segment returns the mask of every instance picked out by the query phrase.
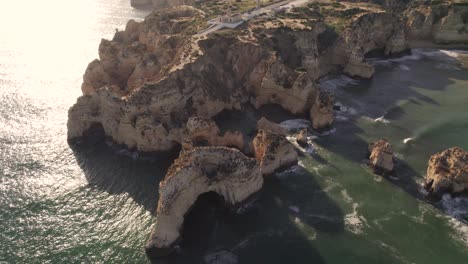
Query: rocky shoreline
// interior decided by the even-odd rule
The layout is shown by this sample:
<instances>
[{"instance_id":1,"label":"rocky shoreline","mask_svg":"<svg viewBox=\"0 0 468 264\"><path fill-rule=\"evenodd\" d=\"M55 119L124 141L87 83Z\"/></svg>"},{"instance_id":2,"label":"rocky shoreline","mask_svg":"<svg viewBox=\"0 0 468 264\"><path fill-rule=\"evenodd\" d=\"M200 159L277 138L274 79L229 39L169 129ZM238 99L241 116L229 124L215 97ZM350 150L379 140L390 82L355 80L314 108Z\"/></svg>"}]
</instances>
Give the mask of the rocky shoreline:
<instances>
[{"instance_id":1,"label":"rocky shoreline","mask_svg":"<svg viewBox=\"0 0 468 264\"><path fill-rule=\"evenodd\" d=\"M141 152L164 152L182 149L158 188L160 193L155 227L146 248L150 256L162 256L168 254L179 239L184 217L199 195L214 191L232 205L240 203L259 190L267 176L298 161L297 149L284 137L289 134L284 128L264 118L258 120L256 137L252 141L242 130L222 132L214 120L222 111L245 110L247 105L257 109L265 105L276 104L291 113L308 116L314 131L329 130L333 125L334 95L318 87L318 79L337 72L360 78L372 78L375 67L366 60L375 53L396 57L419 43L436 43L433 45L464 45L468 43L468 5L458 5L449 1L435 6L428 1L414 1L407 5L388 1L383 4L344 2L329 4L311 3L271 15L260 16L247 22L239 29L221 31L202 37L194 37L208 19L205 11L181 4L195 5L189 1L169 2L161 6L179 6L154 11L142 22L129 21L124 31L117 32L112 40L102 40L99 49L99 59L90 63L83 77L82 95L69 110L68 137L71 141L84 137L91 131L102 133L116 143ZM380 141L370 147L370 165L377 172L385 174L393 171L393 157L388 142ZM307 129L297 135L298 145L307 146ZM435 183L434 172L428 169L428 189ZM152 1L132 1L132 5L147 4ZM461 165L465 175L467 168ZM439 166L429 164L430 168Z\"/></svg>"}]
</instances>

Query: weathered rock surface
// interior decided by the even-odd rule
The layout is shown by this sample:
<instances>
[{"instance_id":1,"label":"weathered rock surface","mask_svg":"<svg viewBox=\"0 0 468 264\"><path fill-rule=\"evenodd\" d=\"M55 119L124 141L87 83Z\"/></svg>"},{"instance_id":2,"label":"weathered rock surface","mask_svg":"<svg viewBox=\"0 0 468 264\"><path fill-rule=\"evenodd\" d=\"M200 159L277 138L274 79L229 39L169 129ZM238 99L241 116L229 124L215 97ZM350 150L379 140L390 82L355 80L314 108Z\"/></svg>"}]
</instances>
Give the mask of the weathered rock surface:
<instances>
[{"instance_id":1,"label":"weathered rock surface","mask_svg":"<svg viewBox=\"0 0 468 264\"><path fill-rule=\"evenodd\" d=\"M422 40L431 41L442 44L455 44L459 43L468 44L468 5L458 4L450 4L447 0L447 2L435 5L428 2L420 2L416 3L406 10L405 14L407 18L406 26L409 39L415 41Z\"/></svg>"},{"instance_id":2,"label":"weathered rock surface","mask_svg":"<svg viewBox=\"0 0 468 264\"><path fill-rule=\"evenodd\" d=\"M267 130L278 134L284 136L286 136L287 132L287 130L282 127L278 124L270 121L264 117L263 117L257 121L257 130Z\"/></svg>"},{"instance_id":3,"label":"weathered rock surface","mask_svg":"<svg viewBox=\"0 0 468 264\"><path fill-rule=\"evenodd\" d=\"M427 190L432 194L440 195L445 192L454 193L459 193L468 190L468 152L458 147L454 147L433 155L428 162L428 167L424 185Z\"/></svg>"},{"instance_id":4,"label":"weathered rock surface","mask_svg":"<svg viewBox=\"0 0 468 264\"><path fill-rule=\"evenodd\" d=\"M247 157L238 150L220 147L198 147L186 151L182 151L179 157L169 169L164 179L159 186L159 199L155 226L146 247L148 253L152 256L160 256L169 253L171 248L180 236L180 231L184 221L184 217L196 200L199 195L209 192L215 192L224 198L226 203L233 205L243 201L262 187L263 179L259 165L255 159Z\"/></svg>"},{"instance_id":5,"label":"weathered rock surface","mask_svg":"<svg viewBox=\"0 0 468 264\"><path fill-rule=\"evenodd\" d=\"M196 146L223 146L234 147L243 151L244 145L243 135L239 131L233 132L227 132L222 136L220 136L220 131L218 127L214 121L210 119L206 119L198 117L190 117L186 125L188 132L189 137Z\"/></svg>"},{"instance_id":6,"label":"weathered rock surface","mask_svg":"<svg viewBox=\"0 0 468 264\"><path fill-rule=\"evenodd\" d=\"M334 97L331 93L324 91L320 91L317 95L314 103L310 111L310 114L313 128L318 131L330 128L334 120L333 115Z\"/></svg>"},{"instance_id":7,"label":"weathered rock surface","mask_svg":"<svg viewBox=\"0 0 468 264\"><path fill-rule=\"evenodd\" d=\"M117 33L112 41L103 40L99 49L100 59L92 62L85 73L82 88L84 95L69 111L68 134L70 139L82 136L93 124L101 124L106 135L118 143L143 151L167 151L188 137L186 124L192 116L209 119L224 110L241 109L244 104L251 103L256 107L271 103L277 104L292 113L310 113L316 130L329 127L333 121L333 113L328 105L333 96L317 92L315 81L332 69L344 67L363 77L370 75L357 73L372 66L363 63L366 52L376 49L385 49L387 53L397 52L405 48L401 34L401 24L396 16L384 12L364 15L353 22L351 27L325 45L324 40L327 28L324 22L316 21L308 28L301 29L289 28L279 24L265 28L261 19L249 22L247 31L256 32L260 29L264 34L245 34L240 30L232 35L215 34L201 40L190 37L197 27L197 22L205 19L203 13L191 7L180 7L176 9L167 9L152 13L142 22L129 21L125 30ZM239 133L215 137L216 131L211 131L209 145L227 145L242 146ZM358 70L351 64L360 66Z\"/></svg>"},{"instance_id":8,"label":"weathered rock surface","mask_svg":"<svg viewBox=\"0 0 468 264\"><path fill-rule=\"evenodd\" d=\"M307 147L308 145L308 141L307 137L308 133L307 129L302 129L296 136L296 141L299 145L303 147Z\"/></svg>"},{"instance_id":9,"label":"weathered rock surface","mask_svg":"<svg viewBox=\"0 0 468 264\"><path fill-rule=\"evenodd\" d=\"M284 137L280 135L270 131L264 130L259 130L257 135L254 139L252 143L253 148L255 157L260 163L261 173L264 175L268 175L281 168L297 163L298 157L297 152L294 146Z\"/></svg>"},{"instance_id":10,"label":"weathered rock surface","mask_svg":"<svg viewBox=\"0 0 468 264\"><path fill-rule=\"evenodd\" d=\"M388 141L384 139L382 139L370 144L368 149L370 153L369 160L369 165L376 173L384 175L391 173L394 169L394 164L393 159L394 161L393 151L392 147Z\"/></svg>"}]
</instances>

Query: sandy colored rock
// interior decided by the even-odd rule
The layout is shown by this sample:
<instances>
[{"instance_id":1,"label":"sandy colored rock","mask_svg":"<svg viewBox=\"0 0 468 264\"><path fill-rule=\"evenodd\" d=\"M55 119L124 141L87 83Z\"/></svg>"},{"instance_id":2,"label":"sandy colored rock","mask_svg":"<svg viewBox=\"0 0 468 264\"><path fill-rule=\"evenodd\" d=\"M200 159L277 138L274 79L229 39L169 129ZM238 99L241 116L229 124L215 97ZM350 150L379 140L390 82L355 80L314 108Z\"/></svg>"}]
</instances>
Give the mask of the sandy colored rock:
<instances>
[{"instance_id":1,"label":"sandy colored rock","mask_svg":"<svg viewBox=\"0 0 468 264\"><path fill-rule=\"evenodd\" d=\"M270 131L264 130L259 130L257 134L252 143L254 153L255 157L260 163L261 171L263 175L267 175L271 174L277 170L293 164L297 163L298 157L297 151L293 145L284 137L280 135Z\"/></svg>"},{"instance_id":2,"label":"sandy colored rock","mask_svg":"<svg viewBox=\"0 0 468 264\"><path fill-rule=\"evenodd\" d=\"M228 131L222 136L220 136L220 131L218 127L214 121L210 119L206 119L198 117L190 117L186 125L190 139L194 142L195 145L202 146L222 146L235 147L241 151L244 147L244 142L242 133L238 131L232 132Z\"/></svg>"},{"instance_id":3,"label":"sandy colored rock","mask_svg":"<svg viewBox=\"0 0 468 264\"><path fill-rule=\"evenodd\" d=\"M393 159L394 161L393 151L392 147L388 141L383 139L377 141L370 144L369 145L368 149L370 153L369 160L369 166L378 174L386 175L394 171L394 164Z\"/></svg>"},{"instance_id":4,"label":"sandy colored rock","mask_svg":"<svg viewBox=\"0 0 468 264\"><path fill-rule=\"evenodd\" d=\"M447 2L437 5L431 5L427 3L421 3L410 7L405 12L407 19L406 26L408 34L408 38L413 41L419 41L423 40L430 41L441 44L454 44L458 43L463 44L468 44L468 6L464 5L456 5Z\"/></svg>"},{"instance_id":5,"label":"sandy colored rock","mask_svg":"<svg viewBox=\"0 0 468 264\"><path fill-rule=\"evenodd\" d=\"M440 195L445 192L454 193L459 193L468 190L468 152L458 147L453 147L436 154L432 155L428 163L428 167L424 186L432 194Z\"/></svg>"},{"instance_id":6,"label":"sandy colored rock","mask_svg":"<svg viewBox=\"0 0 468 264\"><path fill-rule=\"evenodd\" d=\"M199 147L181 152L180 156L168 170L164 180L159 184L159 197L156 220L153 231L146 247L149 256L160 256L168 253L180 236L180 230L184 221L184 216L194 203L199 195L209 192L215 192L221 196L227 204L233 205L243 201L262 187L263 179L258 162L254 159L246 156L239 151L231 148L215 147Z\"/></svg>"},{"instance_id":7,"label":"sandy colored rock","mask_svg":"<svg viewBox=\"0 0 468 264\"><path fill-rule=\"evenodd\" d=\"M317 95L315 102L311 108L310 113L312 124L312 128L319 131L329 129L333 123L334 119L333 117L334 95L328 92L324 91L320 91Z\"/></svg>"},{"instance_id":8,"label":"sandy colored rock","mask_svg":"<svg viewBox=\"0 0 468 264\"><path fill-rule=\"evenodd\" d=\"M286 136L287 132L287 130L282 127L278 124L270 121L264 117L263 117L257 121L257 130L267 130L278 134L284 136Z\"/></svg>"},{"instance_id":9,"label":"sandy colored rock","mask_svg":"<svg viewBox=\"0 0 468 264\"><path fill-rule=\"evenodd\" d=\"M296 136L296 141L299 145L303 147L307 147L308 145L308 141L307 137L308 133L307 129L302 129Z\"/></svg>"}]
</instances>

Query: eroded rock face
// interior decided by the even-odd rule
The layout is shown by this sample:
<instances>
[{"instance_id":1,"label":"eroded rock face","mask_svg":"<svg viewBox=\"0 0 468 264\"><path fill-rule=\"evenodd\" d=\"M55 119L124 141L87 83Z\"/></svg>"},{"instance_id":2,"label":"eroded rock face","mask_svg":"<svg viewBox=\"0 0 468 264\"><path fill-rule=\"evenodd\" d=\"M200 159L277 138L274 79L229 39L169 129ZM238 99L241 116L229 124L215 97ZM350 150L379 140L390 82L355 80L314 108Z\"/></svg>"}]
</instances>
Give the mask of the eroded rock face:
<instances>
[{"instance_id":1,"label":"eroded rock face","mask_svg":"<svg viewBox=\"0 0 468 264\"><path fill-rule=\"evenodd\" d=\"M392 147L388 141L384 139L382 139L370 144L368 149L370 153L369 160L369 166L378 174L384 175L392 173L394 169L394 162L393 151Z\"/></svg>"},{"instance_id":2,"label":"eroded rock face","mask_svg":"<svg viewBox=\"0 0 468 264\"><path fill-rule=\"evenodd\" d=\"M344 66L344 72L352 76L367 78L373 77L374 72L374 67L365 61L366 54L373 51L380 50L387 55L393 55L401 53L408 49L408 45L406 41L406 36L403 22L398 15L387 12L376 12L374 13L368 13L358 17L353 21L352 25L343 32L340 37L334 48L333 56L335 60Z\"/></svg>"},{"instance_id":3,"label":"eroded rock face","mask_svg":"<svg viewBox=\"0 0 468 264\"><path fill-rule=\"evenodd\" d=\"M243 135L239 131L233 132L228 131L222 136L220 136L220 132L218 127L214 121L210 119L206 119L198 117L190 117L186 125L190 139L194 142L194 145L219 146L235 147L241 151L244 147Z\"/></svg>"},{"instance_id":4,"label":"eroded rock face","mask_svg":"<svg viewBox=\"0 0 468 264\"><path fill-rule=\"evenodd\" d=\"M253 148L255 157L260 163L261 173L264 175L268 175L281 168L297 163L298 157L297 152L293 145L284 137L280 135L270 131L264 130L259 130L257 135L254 139L252 143Z\"/></svg>"},{"instance_id":5,"label":"eroded rock face","mask_svg":"<svg viewBox=\"0 0 468 264\"><path fill-rule=\"evenodd\" d=\"M459 5L446 3L442 3L438 5L432 5L428 3L420 3L409 8L405 13L407 18L406 26L409 39L415 41L422 40L431 41L442 44L468 43L468 6L464 5Z\"/></svg>"},{"instance_id":6,"label":"eroded rock face","mask_svg":"<svg viewBox=\"0 0 468 264\"><path fill-rule=\"evenodd\" d=\"M311 120L313 129L320 131L322 130L329 129L332 125L334 120L333 115L333 109L335 98L331 93L324 91L320 91L317 95L314 103L310 111Z\"/></svg>"},{"instance_id":7,"label":"eroded rock face","mask_svg":"<svg viewBox=\"0 0 468 264\"><path fill-rule=\"evenodd\" d=\"M169 169L164 179L159 186L159 199L155 226L146 247L148 253L152 256L160 256L168 253L180 236L180 230L184 221L184 217L199 195L212 191L222 196L227 204L233 205L243 201L262 187L263 179L259 165L255 159L247 157L239 151L231 148L215 147L198 147L181 152L179 157Z\"/></svg>"},{"instance_id":8,"label":"eroded rock face","mask_svg":"<svg viewBox=\"0 0 468 264\"><path fill-rule=\"evenodd\" d=\"M287 132L287 130L282 127L278 124L270 121L264 117L263 117L257 121L257 130L267 130L278 134L282 136L286 136Z\"/></svg>"},{"instance_id":9,"label":"eroded rock face","mask_svg":"<svg viewBox=\"0 0 468 264\"><path fill-rule=\"evenodd\" d=\"M307 135L308 137L308 133L307 129L302 129L296 136L296 141L299 145L303 147L307 147L308 145L308 140Z\"/></svg>"},{"instance_id":10,"label":"eroded rock face","mask_svg":"<svg viewBox=\"0 0 468 264\"><path fill-rule=\"evenodd\" d=\"M428 162L428 167L424 186L432 194L440 195L445 192L458 193L468 190L468 152L458 147L454 147L433 155Z\"/></svg>"}]
</instances>

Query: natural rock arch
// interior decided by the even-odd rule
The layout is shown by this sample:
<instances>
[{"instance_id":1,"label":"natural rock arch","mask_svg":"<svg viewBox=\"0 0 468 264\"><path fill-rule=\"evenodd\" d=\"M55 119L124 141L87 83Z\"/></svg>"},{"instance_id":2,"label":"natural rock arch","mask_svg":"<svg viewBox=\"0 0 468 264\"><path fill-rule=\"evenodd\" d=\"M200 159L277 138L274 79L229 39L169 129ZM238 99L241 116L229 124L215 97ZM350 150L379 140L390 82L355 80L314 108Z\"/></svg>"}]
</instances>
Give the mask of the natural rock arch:
<instances>
[{"instance_id":1,"label":"natural rock arch","mask_svg":"<svg viewBox=\"0 0 468 264\"><path fill-rule=\"evenodd\" d=\"M180 232L186 214L200 195L212 191L222 196L227 204L236 204L243 201L251 195L261 189L264 181L257 161L234 149L221 147L200 147L184 151L169 169L164 180L160 184L156 223L146 247L147 253L151 256L156 257L165 255L171 252L173 246L180 237Z\"/></svg>"}]
</instances>

